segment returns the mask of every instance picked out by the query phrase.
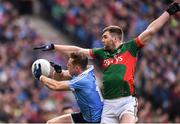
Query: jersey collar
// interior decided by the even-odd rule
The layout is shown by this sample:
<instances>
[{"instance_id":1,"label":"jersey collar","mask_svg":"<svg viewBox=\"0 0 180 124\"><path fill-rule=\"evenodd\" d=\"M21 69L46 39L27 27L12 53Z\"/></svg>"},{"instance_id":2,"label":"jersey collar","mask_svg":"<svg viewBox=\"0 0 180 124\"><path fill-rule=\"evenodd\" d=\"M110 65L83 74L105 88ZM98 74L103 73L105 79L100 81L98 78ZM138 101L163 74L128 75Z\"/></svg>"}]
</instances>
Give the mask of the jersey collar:
<instances>
[{"instance_id":1,"label":"jersey collar","mask_svg":"<svg viewBox=\"0 0 180 124\"><path fill-rule=\"evenodd\" d=\"M86 70L80 74L79 75L79 76L82 75L86 74L93 70L94 68L94 66L92 65L90 65L87 70Z\"/></svg>"},{"instance_id":2,"label":"jersey collar","mask_svg":"<svg viewBox=\"0 0 180 124\"><path fill-rule=\"evenodd\" d=\"M122 48L123 44L124 43L121 44L115 49L111 51L110 52L114 54L115 52L116 54L118 50Z\"/></svg>"}]
</instances>

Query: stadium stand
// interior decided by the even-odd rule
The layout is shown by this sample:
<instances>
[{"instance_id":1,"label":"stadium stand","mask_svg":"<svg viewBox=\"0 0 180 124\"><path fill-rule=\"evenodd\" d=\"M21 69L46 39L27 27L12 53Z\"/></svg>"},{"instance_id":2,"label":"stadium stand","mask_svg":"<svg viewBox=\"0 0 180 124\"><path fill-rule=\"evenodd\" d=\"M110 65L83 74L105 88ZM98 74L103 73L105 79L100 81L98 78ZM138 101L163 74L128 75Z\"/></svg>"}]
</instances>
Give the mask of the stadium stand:
<instances>
[{"instance_id":1,"label":"stadium stand","mask_svg":"<svg viewBox=\"0 0 180 124\"><path fill-rule=\"evenodd\" d=\"M17 23L22 13L23 7L19 6L22 5L14 0L10 1L3 0L5 1L0 1L0 107L0 122L8 123L9 122L18 123L45 122L49 119L62 114L62 110L65 106L70 105L76 110L78 109L76 104L70 94L65 92L58 92L50 91L35 80L32 75L30 70L32 62L39 57L58 62L65 67L67 58L57 53L51 52L47 54L43 53L36 53L31 49L36 45L43 44L43 41L52 40L57 43L64 44L64 36L73 41L68 43L90 48L103 46L100 42L99 43L101 31L104 27L111 24L115 24L123 27L125 34L125 41L136 36L145 29L148 23L160 15L171 1L169 0L156 1L148 0L78 0L78 2L75 0L39 0L40 8L38 17L42 17L42 19L46 20L62 33L63 37L58 38L49 36L51 38L45 38L37 31L39 29L31 27L29 19L24 19L21 23ZM171 123L173 122L180 123L180 67L179 69L180 61L180 21L179 23L180 16L176 14L171 20L168 25L165 26L140 53L135 77L138 99L139 103L138 120L139 123L155 122L164 123ZM32 16L34 12L30 9L26 12Z\"/></svg>"}]
</instances>

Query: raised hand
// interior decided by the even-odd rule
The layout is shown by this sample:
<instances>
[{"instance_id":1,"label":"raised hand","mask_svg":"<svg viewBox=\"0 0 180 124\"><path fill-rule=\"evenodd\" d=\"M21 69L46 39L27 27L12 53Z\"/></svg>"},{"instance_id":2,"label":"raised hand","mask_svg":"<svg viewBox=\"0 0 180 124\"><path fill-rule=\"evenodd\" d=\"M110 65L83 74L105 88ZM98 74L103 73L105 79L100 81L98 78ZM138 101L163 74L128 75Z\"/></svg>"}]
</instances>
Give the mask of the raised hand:
<instances>
[{"instance_id":1,"label":"raised hand","mask_svg":"<svg viewBox=\"0 0 180 124\"><path fill-rule=\"evenodd\" d=\"M61 65L59 64L55 64L54 62L50 62L51 66L53 67L56 72L57 73L61 73L62 71Z\"/></svg>"},{"instance_id":2,"label":"raised hand","mask_svg":"<svg viewBox=\"0 0 180 124\"><path fill-rule=\"evenodd\" d=\"M33 73L35 77L35 78L39 80L40 76L42 75L41 68L41 64L38 64L38 67L35 63L34 68L34 69Z\"/></svg>"},{"instance_id":3,"label":"raised hand","mask_svg":"<svg viewBox=\"0 0 180 124\"><path fill-rule=\"evenodd\" d=\"M44 45L37 47L32 48L35 50L39 50L38 49L43 51L47 51L54 50L54 44L51 43L51 44Z\"/></svg>"},{"instance_id":4,"label":"raised hand","mask_svg":"<svg viewBox=\"0 0 180 124\"><path fill-rule=\"evenodd\" d=\"M166 11L171 15L175 14L176 12L180 11L180 3L175 2L170 5L169 6Z\"/></svg>"}]
</instances>

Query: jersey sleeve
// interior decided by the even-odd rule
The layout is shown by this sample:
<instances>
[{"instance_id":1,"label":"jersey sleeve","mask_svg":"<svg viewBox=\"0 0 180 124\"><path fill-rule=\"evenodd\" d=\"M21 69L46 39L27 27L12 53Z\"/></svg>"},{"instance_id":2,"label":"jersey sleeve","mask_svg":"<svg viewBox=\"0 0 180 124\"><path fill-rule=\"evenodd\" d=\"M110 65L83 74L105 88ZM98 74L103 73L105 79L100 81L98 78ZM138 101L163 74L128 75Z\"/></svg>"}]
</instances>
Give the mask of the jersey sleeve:
<instances>
[{"instance_id":1,"label":"jersey sleeve","mask_svg":"<svg viewBox=\"0 0 180 124\"><path fill-rule=\"evenodd\" d=\"M138 37L130 41L126 44L126 46L129 52L130 52L135 58L138 52L144 45L142 44L141 43Z\"/></svg>"},{"instance_id":2,"label":"jersey sleeve","mask_svg":"<svg viewBox=\"0 0 180 124\"><path fill-rule=\"evenodd\" d=\"M91 49L89 52L89 54L92 58L93 59L95 60L96 59L102 58L101 57L103 54L102 48L93 48L95 49Z\"/></svg>"},{"instance_id":3,"label":"jersey sleeve","mask_svg":"<svg viewBox=\"0 0 180 124\"><path fill-rule=\"evenodd\" d=\"M78 90L81 89L85 87L85 84L83 80L84 80L84 79L87 75L86 74L81 76L76 77L69 81L69 86L72 91Z\"/></svg>"},{"instance_id":4,"label":"jersey sleeve","mask_svg":"<svg viewBox=\"0 0 180 124\"><path fill-rule=\"evenodd\" d=\"M140 37L136 37L135 41L137 46L137 47L141 48L144 47L144 44L142 44L139 38Z\"/></svg>"}]
</instances>

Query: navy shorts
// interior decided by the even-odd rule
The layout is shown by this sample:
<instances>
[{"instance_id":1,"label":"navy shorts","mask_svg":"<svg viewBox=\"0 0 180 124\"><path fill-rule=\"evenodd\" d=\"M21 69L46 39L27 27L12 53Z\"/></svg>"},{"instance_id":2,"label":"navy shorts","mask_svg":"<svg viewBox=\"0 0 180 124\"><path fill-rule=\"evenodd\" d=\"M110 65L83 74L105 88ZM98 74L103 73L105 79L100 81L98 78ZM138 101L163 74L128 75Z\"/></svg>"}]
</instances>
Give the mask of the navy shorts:
<instances>
[{"instance_id":1,"label":"navy shorts","mask_svg":"<svg viewBox=\"0 0 180 124\"><path fill-rule=\"evenodd\" d=\"M71 115L74 122L75 123L101 123L99 122L89 122L84 119L81 112L77 113L72 113Z\"/></svg>"}]
</instances>

